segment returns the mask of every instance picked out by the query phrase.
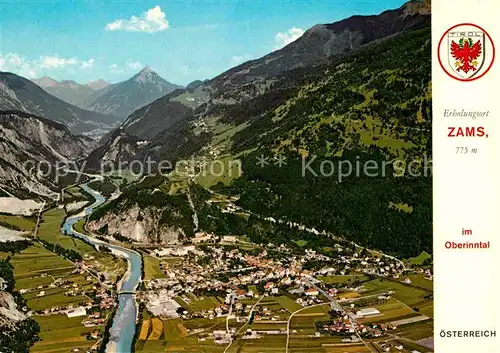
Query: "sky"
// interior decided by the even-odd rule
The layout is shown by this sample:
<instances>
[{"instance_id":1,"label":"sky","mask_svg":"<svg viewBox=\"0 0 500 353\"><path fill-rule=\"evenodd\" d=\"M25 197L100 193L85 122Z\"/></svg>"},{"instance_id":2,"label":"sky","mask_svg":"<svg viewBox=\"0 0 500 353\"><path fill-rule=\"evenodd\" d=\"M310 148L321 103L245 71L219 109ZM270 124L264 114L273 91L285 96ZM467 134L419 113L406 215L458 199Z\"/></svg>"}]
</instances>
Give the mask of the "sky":
<instances>
[{"instance_id":1,"label":"sky","mask_svg":"<svg viewBox=\"0 0 500 353\"><path fill-rule=\"evenodd\" d=\"M95 0L80 1L70 0L49 1L39 0L24 1L13 0L0 0L0 71L10 71L28 78L48 76L58 80L74 80L80 83L103 79L112 83L128 79L147 65L168 81L178 84L185 85L195 80L211 78L245 61L260 57L280 48L298 38L309 28L318 23L331 23L356 14L364 15L377 14L385 10L399 7L406 1L398 0L220 0L117 1Z\"/></svg>"}]
</instances>

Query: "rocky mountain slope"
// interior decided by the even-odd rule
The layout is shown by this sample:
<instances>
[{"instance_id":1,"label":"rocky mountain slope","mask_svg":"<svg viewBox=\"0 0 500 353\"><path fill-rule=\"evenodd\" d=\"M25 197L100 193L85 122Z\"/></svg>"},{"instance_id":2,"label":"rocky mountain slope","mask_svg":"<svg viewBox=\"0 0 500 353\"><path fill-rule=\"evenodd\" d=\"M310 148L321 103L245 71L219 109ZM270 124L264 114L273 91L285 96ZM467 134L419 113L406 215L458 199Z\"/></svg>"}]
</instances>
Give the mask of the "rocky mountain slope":
<instances>
[{"instance_id":1,"label":"rocky mountain slope","mask_svg":"<svg viewBox=\"0 0 500 353\"><path fill-rule=\"evenodd\" d=\"M137 137L129 135L125 130L120 128L120 129L113 131L108 137L105 143L99 146L88 155L85 161L85 168L97 169L101 168L103 170L107 168L118 168L120 162L132 160L138 153L141 145L141 141Z\"/></svg>"},{"instance_id":2,"label":"rocky mountain slope","mask_svg":"<svg viewBox=\"0 0 500 353\"><path fill-rule=\"evenodd\" d=\"M95 142L87 137L72 135L68 128L56 122L27 113L16 111L0 111L0 166L0 190L3 196L15 196L22 199L33 197L56 197L59 184L62 180L57 178L54 166L85 157L88 152L94 146Z\"/></svg>"},{"instance_id":3,"label":"rocky mountain slope","mask_svg":"<svg viewBox=\"0 0 500 353\"><path fill-rule=\"evenodd\" d=\"M96 211L89 218L88 228L95 232L113 236L124 237L133 241L151 244L169 245L182 243L186 236L193 237L195 229L193 218L193 211L189 204L187 195L170 195L168 191L170 184L166 179L160 176L148 176L135 184L124 186L121 195Z\"/></svg>"},{"instance_id":4,"label":"rocky mountain slope","mask_svg":"<svg viewBox=\"0 0 500 353\"><path fill-rule=\"evenodd\" d=\"M38 335L40 328L36 321L28 317L22 309L26 303L19 293L14 290L15 285L15 281L13 273L13 268L8 259L6 260L2 259L0 262L0 352L11 352L15 353L28 352L30 346L38 340Z\"/></svg>"},{"instance_id":5,"label":"rocky mountain slope","mask_svg":"<svg viewBox=\"0 0 500 353\"><path fill-rule=\"evenodd\" d=\"M110 85L110 84L102 80L97 81L86 84L80 84L72 80L57 81L49 77L42 77L42 78L31 80L36 84L52 95L64 101L83 109L85 109L89 103L89 98L94 96L99 91Z\"/></svg>"},{"instance_id":6,"label":"rocky mountain slope","mask_svg":"<svg viewBox=\"0 0 500 353\"><path fill-rule=\"evenodd\" d=\"M121 120L115 116L106 115L91 111L81 109L62 100L48 93L43 89L29 80L15 74L6 72L0 72L0 110L17 110L43 117L50 119L65 125L74 133L88 133L94 130L99 129L109 130Z\"/></svg>"},{"instance_id":7,"label":"rocky mountain slope","mask_svg":"<svg viewBox=\"0 0 500 353\"><path fill-rule=\"evenodd\" d=\"M136 110L181 87L167 81L162 78L149 67L145 68L128 80L106 87L104 92L97 95L93 101L88 103L87 109L105 114L123 117L126 117Z\"/></svg>"}]
</instances>

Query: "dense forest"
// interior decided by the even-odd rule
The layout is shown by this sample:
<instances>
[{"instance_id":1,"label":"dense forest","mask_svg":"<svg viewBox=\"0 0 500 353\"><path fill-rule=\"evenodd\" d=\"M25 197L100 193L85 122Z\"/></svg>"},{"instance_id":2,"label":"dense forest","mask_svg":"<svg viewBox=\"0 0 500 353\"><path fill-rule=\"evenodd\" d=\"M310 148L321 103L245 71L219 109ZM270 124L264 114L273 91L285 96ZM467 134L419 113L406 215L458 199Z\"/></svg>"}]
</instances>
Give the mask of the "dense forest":
<instances>
[{"instance_id":1,"label":"dense forest","mask_svg":"<svg viewBox=\"0 0 500 353\"><path fill-rule=\"evenodd\" d=\"M368 151L376 149L391 157L420 156L424 153L431 154L431 44L430 27L402 33L393 37L367 46L346 56L337 59L325 67L317 68L312 72L294 73L299 77L293 86L296 91L290 98L290 88L282 82L274 91L272 100L265 94L252 103L262 112L251 119L250 126L236 133L233 139L233 152L240 152L258 146L280 150L303 150L310 154L331 155L355 147ZM279 106L274 101L282 101ZM247 113L242 110L239 115Z\"/></svg>"},{"instance_id":2,"label":"dense forest","mask_svg":"<svg viewBox=\"0 0 500 353\"><path fill-rule=\"evenodd\" d=\"M424 177L399 177L391 175L390 165L376 176L356 175L346 176L340 183L336 176L322 176L319 172L323 159L319 158L310 165L311 169L317 171L318 177L310 173L303 176L303 162L299 157L289 157L286 165L279 168L271 164L262 168L254 163L260 151L246 157L243 164L244 176L234 182L231 187L218 186L217 191L240 195L238 205L259 215L295 222L320 230L326 230L336 236L343 237L368 248L380 249L399 256L408 257L424 251L432 252L432 179ZM329 160L358 162L362 166L369 161L378 160L380 166L385 159L381 156L350 152L350 155L346 153L341 157ZM287 242L287 235L280 239L278 234L270 234L272 242ZM397 205L411 205L411 209L398 208ZM288 234L288 239L292 240L292 234Z\"/></svg>"}]
</instances>

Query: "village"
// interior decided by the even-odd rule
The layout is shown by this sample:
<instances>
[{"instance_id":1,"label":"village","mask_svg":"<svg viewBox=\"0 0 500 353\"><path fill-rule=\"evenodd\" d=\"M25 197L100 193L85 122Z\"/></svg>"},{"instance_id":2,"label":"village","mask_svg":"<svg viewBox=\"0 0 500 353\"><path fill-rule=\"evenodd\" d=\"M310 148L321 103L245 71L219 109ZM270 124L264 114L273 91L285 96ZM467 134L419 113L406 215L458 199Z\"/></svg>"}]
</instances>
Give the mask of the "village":
<instances>
[{"instance_id":1,"label":"village","mask_svg":"<svg viewBox=\"0 0 500 353\"><path fill-rule=\"evenodd\" d=\"M419 312L398 300L398 289L409 290L413 288L412 279L432 285L433 274L430 268L409 268L400 260L360 248L350 248L337 245L333 255L327 256L314 250L305 248L300 252L284 245L276 246L272 244L258 245L249 243L239 237L229 236L219 237L204 233L198 233L191 243L183 246L151 249L148 255L158 260L161 273L157 278L144 282L143 290L137 293L137 298L156 321L159 317L165 323L173 321L182 326L185 336L196 336L199 344L231 345L234 340L265 340L269 337L300 337L304 335L311 339L331 338L342 344L361 344L363 340L380 341L380 350L389 352L393 349L404 352L414 352L403 348L394 337L399 325L433 322L431 317ZM158 339L147 318L143 323L139 339L146 345ZM293 327L294 317L308 314L310 319L302 329ZM192 322L204 322L206 327L200 327ZM418 295L423 294L416 288Z\"/></svg>"}]
</instances>

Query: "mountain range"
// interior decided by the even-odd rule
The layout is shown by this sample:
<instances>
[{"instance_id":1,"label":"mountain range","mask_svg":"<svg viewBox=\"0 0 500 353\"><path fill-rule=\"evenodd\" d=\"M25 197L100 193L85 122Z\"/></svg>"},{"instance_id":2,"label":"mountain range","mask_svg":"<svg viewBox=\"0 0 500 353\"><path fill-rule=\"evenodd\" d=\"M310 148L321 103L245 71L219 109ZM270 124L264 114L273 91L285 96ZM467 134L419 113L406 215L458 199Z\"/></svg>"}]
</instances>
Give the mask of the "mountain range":
<instances>
[{"instance_id":1,"label":"mountain range","mask_svg":"<svg viewBox=\"0 0 500 353\"><path fill-rule=\"evenodd\" d=\"M39 79L32 80L47 92L67 102L83 109L97 112L102 114L115 116L125 118L136 110L177 89L183 87L171 83L163 79L153 70L147 66L138 73L129 79L115 84L111 84L103 80L94 81L87 84L79 84L74 81L65 80L60 82L48 77L43 77Z\"/></svg>"},{"instance_id":2,"label":"mountain range","mask_svg":"<svg viewBox=\"0 0 500 353\"><path fill-rule=\"evenodd\" d=\"M429 1L412 1L399 8L371 16L354 16L336 23L317 25L306 31L304 35L284 48L233 68L210 80L174 91L131 114L114 133L110 133L101 141L102 145L89 155L87 168L99 168L99 161L113 155L115 162L136 160L177 161L194 157L200 160L223 156L224 160L241 159L243 175L226 185L211 184L217 191L237 198L239 206L255 214L288 221L343 236L362 245L406 257L432 250L432 184L430 178L379 178L351 177L341 182L336 179L300 175L302 158L317 157L316 170L323 161L331 162L349 161L353 164L374 161L381 164L396 159L408 161L431 155L431 18ZM287 160L283 168L275 168L272 162L266 167L257 167L256 162L261 155L271 161L280 156ZM275 244L285 241L277 238Z\"/></svg>"},{"instance_id":3,"label":"mountain range","mask_svg":"<svg viewBox=\"0 0 500 353\"><path fill-rule=\"evenodd\" d=\"M59 163L64 163L85 157L88 152L95 144L93 140L84 136L74 136L67 127L54 121L19 111L0 111L0 166L0 182L1 186L0 193L4 196L15 196L21 199L40 196L53 198L57 193L60 187L59 182L54 176L54 170L49 174L48 165L55 166ZM35 173L31 170L41 165L46 167L48 173Z\"/></svg>"},{"instance_id":4,"label":"mountain range","mask_svg":"<svg viewBox=\"0 0 500 353\"><path fill-rule=\"evenodd\" d=\"M300 83L300 78L315 72L321 72L321 68L329 65L338 58L357 52L371 43L376 43L383 39L408 30L430 25L430 1L421 1L417 0L407 3L398 9L386 11L378 15L366 16L353 16L335 23L316 25L307 31L298 39L283 48L258 59L249 61L233 68L210 80L203 81L172 92L132 113L120 126L128 135L151 142L142 148L142 154L158 154L170 158L185 157L209 143L215 130L222 124L230 124L234 127L245 128L266 111L284 102Z\"/></svg>"},{"instance_id":5,"label":"mountain range","mask_svg":"<svg viewBox=\"0 0 500 353\"><path fill-rule=\"evenodd\" d=\"M106 131L112 128L120 122L120 118L115 116L102 114L97 112L82 109L66 102L48 93L36 84L27 79L12 73L4 72L0 72L0 110L16 110L32 114L50 119L65 125L74 133L89 133L93 131L102 129Z\"/></svg>"},{"instance_id":6,"label":"mountain range","mask_svg":"<svg viewBox=\"0 0 500 353\"><path fill-rule=\"evenodd\" d=\"M92 101L87 104L86 109L115 116L126 117L136 110L181 87L165 80L149 67L145 68L128 80L116 84L110 85L99 91L97 95L90 98Z\"/></svg>"},{"instance_id":7,"label":"mountain range","mask_svg":"<svg viewBox=\"0 0 500 353\"><path fill-rule=\"evenodd\" d=\"M30 82L37 91L17 75L2 73L0 77L0 109L17 109L60 121L75 132L84 119L62 113L100 114L92 121L122 117L120 126L104 136L86 159L87 170L99 170L103 162L118 162L147 159L177 161L194 157L203 160L222 156L226 159L242 159L243 175L222 183L214 182L207 186L235 197L239 206L255 214L281 219L341 235L363 245L407 257L423 251L431 251L431 179L399 178L352 178L343 183L326 178L303 178L297 175L303 157L317 156L319 162L330 157L355 162L356 155L363 161L408 160L431 154L431 69L430 2L414 0L397 9L370 16L355 16L334 23L315 25L294 42L261 58L245 62L207 81L196 81L184 88L170 84L147 67L127 81L106 86L85 98L91 101L84 111L56 98ZM285 168L256 168L256 157L265 156L271 160L279 155L287 159ZM143 204L149 196L134 191L131 197L139 197ZM134 200L125 201L126 195L116 202L134 207ZM162 189L156 184L152 193ZM33 97L44 97L35 102Z\"/></svg>"},{"instance_id":8,"label":"mountain range","mask_svg":"<svg viewBox=\"0 0 500 353\"><path fill-rule=\"evenodd\" d=\"M57 81L49 77L44 76L44 77L37 79L33 79L32 81L52 95L60 99L85 110L92 98L99 91L109 86L111 84L103 80L92 81L87 84L80 84L72 80Z\"/></svg>"}]
</instances>

